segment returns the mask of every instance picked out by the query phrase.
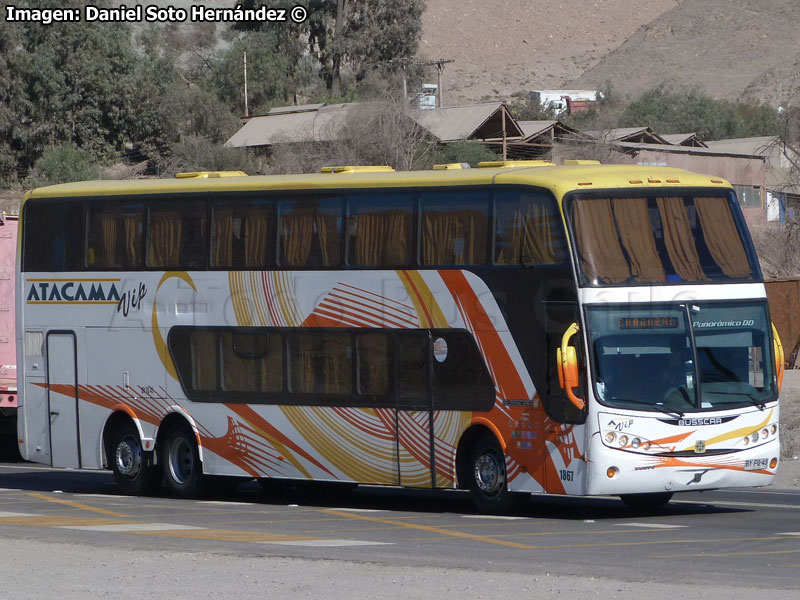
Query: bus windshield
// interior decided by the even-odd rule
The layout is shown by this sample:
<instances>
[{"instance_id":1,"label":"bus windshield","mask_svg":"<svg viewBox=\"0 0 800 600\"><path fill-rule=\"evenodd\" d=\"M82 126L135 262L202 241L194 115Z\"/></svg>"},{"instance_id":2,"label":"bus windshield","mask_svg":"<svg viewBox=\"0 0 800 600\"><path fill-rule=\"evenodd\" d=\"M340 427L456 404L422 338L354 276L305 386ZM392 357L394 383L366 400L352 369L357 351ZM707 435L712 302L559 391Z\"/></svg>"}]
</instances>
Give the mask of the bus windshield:
<instances>
[{"instance_id":1,"label":"bus windshield","mask_svg":"<svg viewBox=\"0 0 800 600\"><path fill-rule=\"evenodd\" d=\"M763 301L698 303L662 305L591 306L586 309L592 355L594 390L601 403L612 406L678 412L724 409L752 404L760 406L776 398L773 362L766 309Z\"/></svg>"},{"instance_id":2,"label":"bus windshield","mask_svg":"<svg viewBox=\"0 0 800 600\"><path fill-rule=\"evenodd\" d=\"M588 286L660 284L665 283L695 283L711 281L752 281L761 277L751 244L735 206L735 196L731 193L720 195L719 191L695 191L638 191L635 195L620 190L611 194L576 194L567 199L566 211L577 255L581 284Z\"/></svg>"}]
</instances>

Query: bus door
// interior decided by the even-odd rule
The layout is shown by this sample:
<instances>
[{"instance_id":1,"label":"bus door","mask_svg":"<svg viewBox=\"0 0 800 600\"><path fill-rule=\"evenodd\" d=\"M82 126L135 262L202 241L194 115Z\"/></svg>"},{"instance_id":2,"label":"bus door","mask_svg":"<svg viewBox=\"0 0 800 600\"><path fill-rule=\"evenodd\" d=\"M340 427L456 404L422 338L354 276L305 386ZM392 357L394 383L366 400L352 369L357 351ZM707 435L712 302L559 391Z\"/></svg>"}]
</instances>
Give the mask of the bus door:
<instances>
[{"instance_id":1,"label":"bus door","mask_svg":"<svg viewBox=\"0 0 800 600\"><path fill-rule=\"evenodd\" d=\"M583 480L586 472L583 458L586 410L581 410L574 405L560 386L557 365L557 350L561 347L565 334L573 323L581 324L578 304L573 302L545 302L545 336L547 351L546 389L540 393L546 414L544 435L546 451L549 455L545 470L545 484L547 493L583 493ZM580 373L584 373L586 362L582 331L569 338L569 345L576 347ZM581 375L581 385L574 389L574 395L581 399L586 399L585 384Z\"/></svg>"},{"instance_id":2,"label":"bus door","mask_svg":"<svg viewBox=\"0 0 800 600\"><path fill-rule=\"evenodd\" d=\"M73 331L53 331L46 334L48 406L50 419L51 463L55 467L80 467L79 432L76 338Z\"/></svg>"},{"instance_id":3,"label":"bus door","mask_svg":"<svg viewBox=\"0 0 800 600\"><path fill-rule=\"evenodd\" d=\"M398 331L397 340L396 380L397 384L396 403L398 471L401 486L431 488L433 484L432 426L431 363L430 337L428 331Z\"/></svg>"}]
</instances>

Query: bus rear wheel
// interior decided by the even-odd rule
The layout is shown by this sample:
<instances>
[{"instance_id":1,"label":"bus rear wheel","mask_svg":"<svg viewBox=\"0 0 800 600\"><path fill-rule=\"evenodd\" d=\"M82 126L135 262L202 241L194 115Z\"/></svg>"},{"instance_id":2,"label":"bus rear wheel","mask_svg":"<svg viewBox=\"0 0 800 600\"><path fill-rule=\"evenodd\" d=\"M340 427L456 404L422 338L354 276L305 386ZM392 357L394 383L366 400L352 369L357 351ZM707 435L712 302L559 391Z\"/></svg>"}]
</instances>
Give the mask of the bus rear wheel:
<instances>
[{"instance_id":1,"label":"bus rear wheel","mask_svg":"<svg viewBox=\"0 0 800 600\"><path fill-rule=\"evenodd\" d=\"M180 424L172 427L167 431L164 437L159 458L162 467L164 479L172 495L181 498L188 498L195 497L201 494L204 483L200 458L194 433L187 424Z\"/></svg>"},{"instance_id":2,"label":"bus rear wheel","mask_svg":"<svg viewBox=\"0 0 800 600\"><path fill-rule=\"evenodd\" d=\"M655 510L660 509L667 505L673 496L673 492L664 492L662 493L624 494L620 496L621 501L632 509L639 510Z\"/></svg>"},{"instance_id":3,"label":"bus rear wheel","mask_svg":"<svg viewBox=\"0 0 800 600\"><path fill-rule=\"evenodd\" d=\"M143 451L139 433L134 424L130 422L124 422L115 428L109 449L109 457L116 482L123 493L130 495L145 495L155 492L159 487L162 480L161 473L157 466L153 465L153 453Z\"/></svg>"},{"instance_id":4,"label":"bus rear wheel","mask_svg":"<svg viewBox=\"0 0 800 600\"><path fill-rule=\"evenodd\" d=\"M493 435L487 432L478 438L473 446L470 461L469 489L472 496L473 503L479 511L489 513L502 513L521 506L523 502L528 500L527 495L510 492L507 487L507 483L504 453L497 440Z\"/></svg>"}]
</instances>

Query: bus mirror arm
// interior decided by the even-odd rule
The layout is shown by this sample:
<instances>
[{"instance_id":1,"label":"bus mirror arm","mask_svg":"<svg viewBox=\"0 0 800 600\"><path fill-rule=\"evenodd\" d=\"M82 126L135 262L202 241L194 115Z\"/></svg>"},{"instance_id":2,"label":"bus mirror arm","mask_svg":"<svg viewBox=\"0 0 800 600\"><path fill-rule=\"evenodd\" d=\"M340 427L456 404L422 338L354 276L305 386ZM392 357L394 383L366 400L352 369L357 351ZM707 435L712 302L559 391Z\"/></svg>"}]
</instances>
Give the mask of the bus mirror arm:
<instances>
[{"instance_id":1,"label":"bus mirror arm","mask_svg":"<svg viewBox=\"0 0 800 600\"><path fill-rule=\"evenodd\" d=\"M572 323L563 335L562 340L561 347L557 349L557 366L560 387L564 390L567 397L574 406L580 410L584 410L586 404L584 400L576 396L573 389L579 386L579 372L578 367L577 352L574 346L569 346L569 341L575 334L579 332L579 327L577 323Z\"/></svg>"}]
</instances>

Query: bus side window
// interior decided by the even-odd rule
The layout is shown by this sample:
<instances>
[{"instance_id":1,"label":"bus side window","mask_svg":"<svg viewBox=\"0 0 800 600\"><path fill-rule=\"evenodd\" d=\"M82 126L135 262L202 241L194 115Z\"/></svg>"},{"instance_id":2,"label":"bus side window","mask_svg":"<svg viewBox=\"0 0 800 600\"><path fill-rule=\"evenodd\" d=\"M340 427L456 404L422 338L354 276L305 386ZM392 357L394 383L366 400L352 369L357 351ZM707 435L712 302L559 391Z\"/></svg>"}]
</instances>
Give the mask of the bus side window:
<instances>
[{"instance_id":1,"label":"bus side window","mask_svg":"<svg viewBox=\"0 0 800 600\"><path fill-rule=\"evenodd\" d=\"M397 389L397 408L427 407L428 403L429 370L430 352L428 331L411 330L413 331L401 331L397 333L398 362L397 367L398 378Z\"/></svg>"},{"instance_id":2,"label":"bus side window","mask_svg":"<svg viewBox=\"0 0 800 600\"><path fill-rule=\"evenodd\" d=\"M147 262L148 266L165 269L195 269L204 268L206 252L206 202L201 198L191 200L152 202L149 209L148 220L148 243Z\"/></svg>"},{"instance_id":3,"label":"bus side window","mask_svg":"<svg viewBox=\"0 0 800 600\"><path fill-rule=\"evenodd\" d=\"M275 262L275 205L271 201L256 199L243 200L237 199L217 199L212 203L211 248L211 266L221 268L234 268L257 269L273 267Z\"/></svg>"},{"instance_id":4,"label":"bus side window","mask_svg":"<svg viewBox=\"0 0 800 600\"><path fill-rule=\"evenodd\" d=\"M433 408L441 410L455 410L488 411L495 405L495 388L484 360L471 333L463 330L432 330L433 368Z\"/></svg>"},{"instance_id":5,"label":"bus side window","mask_svg":"<svg viewBox=\"0 0 800 600\"><path fill-rule=\"evenodd\" d=\"M348 264L355 266L390 267L407 266L411 264L413 243L413 195L408 193L353 194L349 197L347 222Z\"/></svg>"},{"instance_id":6,"label":"bus side window","mask_svg":"<svg viewBox=\"0 0 800 600\"><path fill-rule=\"evenodd\" d=\"M553 264L565 262L568 258L566 239L559 211L552 195L545 192L505 190L495 194L494 250L494 262L499 265L518 265Z\"/></svg>"},{"instance_id":7,"label":"bus side window","mask_svg":"<svg viewBox=\"0 0 800 600\"><path fill-rule=\"evenodd\" d=\"M23 255L23 271L52 271L59 272L80 270L82 266L84 249L83 245L84 203L80 201L44 201L30 200L25 204L23 217L25 221Z\"/></svg>"},{"instance_id":8,"label":"bus side window","mask_svg":"<svg viewBox=\"0 0 800 600\"><path fill-rule=\"evenodd\" d=\"M143 254L142 250L144 207L142 203L114 200L88 202L87 219L88 226L87 239L87 249L85 266L91 269L127 269L141 267Z\"/></svg>"},{"instance_id":9,"label":"bus side window","mask_svg":"<svg viewBox=\"0 0 800 600\"><path fill-rule=\"evenodd\" d=\"M431 191L420 194L421 217L420 226L420 263L424 265L480 265L487 263L488 229L488 213L489 197L488 192L460 191Z\"/></svg>"},{"instance_id":10,"label":"bus side window","mask_svg":"<svg viewBox=\"0 0 800 600\"><path fill-rule=\"evenodd\" d=\"M342 225L342 199L337 197L329 198L313 198L284 201L279 202L279 222L278 227L280 238L280 266L309 268L338 267L341 263L341 252L343 236Z\"/></svg>"}]
</instances>

